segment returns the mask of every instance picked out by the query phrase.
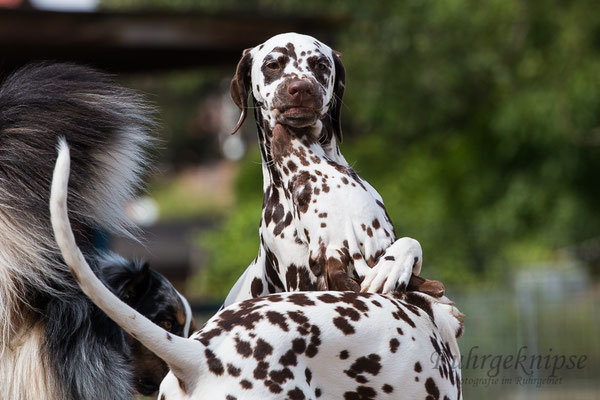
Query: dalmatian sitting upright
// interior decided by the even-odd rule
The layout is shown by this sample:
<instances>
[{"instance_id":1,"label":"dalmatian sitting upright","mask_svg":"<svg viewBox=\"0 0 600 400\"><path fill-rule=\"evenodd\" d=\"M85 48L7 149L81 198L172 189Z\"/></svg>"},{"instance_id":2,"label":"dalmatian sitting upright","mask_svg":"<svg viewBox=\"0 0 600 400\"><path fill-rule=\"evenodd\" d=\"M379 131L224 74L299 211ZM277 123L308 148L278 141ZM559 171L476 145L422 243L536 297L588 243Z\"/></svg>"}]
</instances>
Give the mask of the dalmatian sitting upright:
<instances>
[{"instance_id":1,"label":"dalmatian sitting upright","mask_svg":"<svg viewBox=\"0 0 600 400\"><path fill-rule=\"evenodd\" d=\"M67 206L69 167L69 151L66 142L61 142L52 184L50 205L52 225L58 246L75 279L93 302L132 336L149 348L169 365L170 372L160 385L159 400L252 400L279 399L300 400L333 399L358 400L391 399L458 400L462 397L461 386L460 356L457 340L462 331L459 311L445 298L435 298L423 293L396 291L389 295L332 291L273 294L237 303L220 311L188 339L176 336L159 327L115 296L94 274L77 246L69 221Z\"/></svg>"},{"instance_id":2,"label":"dalmatian sitting upright","mask_svg":"<svg viewBox=\"0 0 600 400\"><path fill-rule=\"evenodd\" d=\"M387 293L408 287L412 273L419 275L422 263L422 250L418 241L406 237L397 239L394 228L379 194L350 167L340 152L337 143L342 140L340 119L345 82L345 71L338 53L312 37L293 33L274 36L261 45L244 51L231 84L231 96L242 111L235 133L243 123L248 109L248 95L252 95L263 166L264 197L260 231L260 246L258 255L233 287L225 301L225 306L238 301L280 291L333 290L358 290ZM361 288L356 281L362 281Z\"/></svg>"}]
</instances>

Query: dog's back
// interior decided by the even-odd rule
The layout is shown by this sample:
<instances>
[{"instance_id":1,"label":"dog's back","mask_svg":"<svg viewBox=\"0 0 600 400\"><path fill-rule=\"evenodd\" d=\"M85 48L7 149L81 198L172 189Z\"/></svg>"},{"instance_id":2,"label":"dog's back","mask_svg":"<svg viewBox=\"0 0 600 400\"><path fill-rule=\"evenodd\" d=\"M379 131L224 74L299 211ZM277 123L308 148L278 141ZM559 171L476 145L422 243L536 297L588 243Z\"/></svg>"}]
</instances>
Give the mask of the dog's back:
<instances>
[{"instance_id":1,"label":"dog's back","mask_svg":"<svg viewBox=\"0 0 600 400\"><path fill-rule=\"evenodd\" d=\"M23 68L5 80L0 87L0 392L5 399L122 399L130 395L131 389L124 365L127 361L119 351L127 345L124 334L81 293L61 259L52 234L48 213L49 191L58 137L65 137L71 145L73 157L70 197L71 217L77 240L86 255L93 256L94 231L128 233L130 225L122 207L140 185L139 175L146 162L146 148L152 140L147 133L152 124L151 109L139 95L116 84L109 76L88 68L69 64L41 64Z\"/></svg>"}]
</instances>

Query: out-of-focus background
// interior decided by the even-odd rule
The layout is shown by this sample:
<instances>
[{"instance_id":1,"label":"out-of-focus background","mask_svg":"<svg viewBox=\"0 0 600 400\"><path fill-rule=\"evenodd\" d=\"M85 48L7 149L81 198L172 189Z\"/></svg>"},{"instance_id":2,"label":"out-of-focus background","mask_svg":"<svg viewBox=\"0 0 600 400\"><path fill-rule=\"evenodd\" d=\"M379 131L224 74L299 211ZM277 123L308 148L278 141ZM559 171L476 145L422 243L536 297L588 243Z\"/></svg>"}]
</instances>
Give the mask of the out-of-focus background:
<instances>
[{"instance_id":1,"label":"out-of-focus background","mask_svg":"<svg viewBox=\"0 0 600 400\"><path fill-rule=\"evenodd\" d=\"M2 76L27 62L45 59L82 62L114 72L123 83L146 93L159 109L161 148L157 150L147 192L128 208L145 232L145 248L120 238L108 238L107 245L123 254L145 258L187 294L200 318L208 318L257 252L262 195L260 159L252 116L238 135L229 135L239 115L228 94L229 83L241 51L283 31L309 33L342 52L348 78L343 112L344 140L342 151L353 167L381 193L398 233L418 239L424 250L423 276L445 282L448 295L466 315L466 331L460 342L463 358L463 390L466 399L600 399L600 15L595 1L521 0L374 1L258 0L0 0L0 72Z\"/></svg>"}]
</instances>

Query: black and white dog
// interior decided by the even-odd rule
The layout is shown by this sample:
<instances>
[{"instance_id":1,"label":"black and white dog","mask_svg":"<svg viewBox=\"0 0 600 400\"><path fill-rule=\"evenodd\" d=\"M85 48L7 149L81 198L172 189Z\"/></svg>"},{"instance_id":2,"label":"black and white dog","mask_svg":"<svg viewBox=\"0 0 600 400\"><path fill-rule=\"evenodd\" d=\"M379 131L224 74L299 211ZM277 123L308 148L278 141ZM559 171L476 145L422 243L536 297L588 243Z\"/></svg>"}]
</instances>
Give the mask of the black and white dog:
<instances>
[{"instance_id":1,"label":"black and white dog","mask_svg":"<svg viewBox=\"0 0 600 400\"><path fill-rule=\"evenodd\" d=\"M165 278L138 263L133 263L111 254L98 254L94 245L94 230L131 234L131 225L123 210L123 203L130 199L138 187L147 158L146 149L151 142L152 108L137 94L116 84L106 75L90 69L68 64L43 65L24 68L7 78L0 87L0 391L2 399L13 400L46 399L57 400L130 399L136 390L148 394L155 391L167 370L166 365L129 337L82 293L64 263L53 238L48 212L49 190L58 137L67 137L74 153L70 205L74 211L71 216L77 240L92 267L116 295L153 321L175 334L186 336L190 333L191 317L189 305Z\"/></svg>"}]
</instances>

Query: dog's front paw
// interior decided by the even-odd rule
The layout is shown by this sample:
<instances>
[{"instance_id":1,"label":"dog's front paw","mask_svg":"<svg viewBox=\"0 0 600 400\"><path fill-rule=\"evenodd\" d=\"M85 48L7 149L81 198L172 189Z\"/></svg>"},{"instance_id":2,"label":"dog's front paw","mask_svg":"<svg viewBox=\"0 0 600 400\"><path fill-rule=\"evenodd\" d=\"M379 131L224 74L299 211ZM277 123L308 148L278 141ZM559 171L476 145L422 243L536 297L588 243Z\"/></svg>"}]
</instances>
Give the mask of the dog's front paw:
<instances>
[{"instance_id":1,"label":"dog's front paw","mask_svg":"<svg viewBox=\"0 0 600 400\"><path fill-rule=\"evenodd\" d=\"M422 250L419 242L411 238L405 237L397 240L391 245L379 259L377 263L365 277L361 285L361 291L387 294L395 290L405 290L410 280L412 273L419 274L422 266Z\"/></svg>"}]
</instances>

